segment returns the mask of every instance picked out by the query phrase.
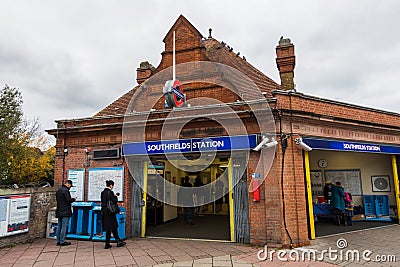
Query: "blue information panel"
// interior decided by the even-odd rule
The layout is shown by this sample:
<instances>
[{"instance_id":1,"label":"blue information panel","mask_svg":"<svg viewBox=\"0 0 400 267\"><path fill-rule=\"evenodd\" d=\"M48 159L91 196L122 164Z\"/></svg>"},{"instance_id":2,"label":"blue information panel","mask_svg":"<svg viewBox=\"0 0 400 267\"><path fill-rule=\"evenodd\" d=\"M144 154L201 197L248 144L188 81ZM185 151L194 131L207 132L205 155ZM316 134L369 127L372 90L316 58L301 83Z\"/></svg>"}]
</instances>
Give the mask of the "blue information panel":
<instances>
[{"instance_id":1,"label":"blue information panel","mask_svg":"<svg viewBox=\"0 0 400 267\"><path fill-rule=\"evenodd\" d=\"M124 156L137 155L170 154L171 153L183 153L207 151L221 151L240 150L253 149L257 144L257 135L252 135L234 136L212 137L202 138L184 139L160 141L151 141L143 142L127 143L122 145L122 153Z\"/></svg>"},{"instance_id":2,"label":"blue information panel","mask_svg":"<svg viewBox=\"0 0 400 267\"><path fill-rule=\"evenodd\" d=\"M344 141L340 141L327 139L318 139L310 137L303 137L302 139L304 143L305 143L313 149L330 150L344 151L363 152L373 153L392 154L400 154L400 146L393 146L380 144L364 143Z\"/></svg>"}]
</instances>

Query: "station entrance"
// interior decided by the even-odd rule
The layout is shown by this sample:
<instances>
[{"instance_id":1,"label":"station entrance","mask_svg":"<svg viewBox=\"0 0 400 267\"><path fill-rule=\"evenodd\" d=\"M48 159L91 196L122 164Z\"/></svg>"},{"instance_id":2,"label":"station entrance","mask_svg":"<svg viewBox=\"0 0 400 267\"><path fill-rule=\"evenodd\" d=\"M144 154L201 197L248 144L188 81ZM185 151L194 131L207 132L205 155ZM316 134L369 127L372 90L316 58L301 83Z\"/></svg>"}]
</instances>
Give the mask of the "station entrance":
<instances>
[{"instance_id":1,"label":"station entrance","mask_svg":"<svg viewBox=\"0 0 400 267\"><path fill-rule=\"evenodd\" d=\"M313 150L307 154L309 165L308 173L310 190L309 198L309 210L311 206L313 213L309 216L312 221L309 226L315 233L315 237L320 237L335 234L389 225L394 223L398 223L398 182L396 160L395 156L388 154L357 152L338 151L318 150ZM345 191L348 197L340 196L340 198L344 198L342 215L334 212L336 207L332 202L333 198L339 198L339 196L334 197L331 189L338 182L344 193ZM347 220L350 216L351 220Z\"/></svg>"},{"instance_id":2,"label":"station entrance","mask_svg":"<svg viewBox=\"0 0 400 267\"><path fill-rule=\"evenodd\" d=\"M246 174L238 170L245 168L238 160L234 162L231 158L219 155L210 161L199 159L192 159L189 155L186 160L178 159L170 159L153 157L144 167L144 176L145 206L142 213L142 236L152 237L217 240L221 240L246 243L249 233L244 227L248 227L248 204ZM246 239L240 240L235 236L238 232ZM235 222L240 216L240 222ZM247 232L247 237L242 234ZM232 197L235 191L235 198ZM143 236L143 229L146 230Z\"/></svg>"}]
</instances>

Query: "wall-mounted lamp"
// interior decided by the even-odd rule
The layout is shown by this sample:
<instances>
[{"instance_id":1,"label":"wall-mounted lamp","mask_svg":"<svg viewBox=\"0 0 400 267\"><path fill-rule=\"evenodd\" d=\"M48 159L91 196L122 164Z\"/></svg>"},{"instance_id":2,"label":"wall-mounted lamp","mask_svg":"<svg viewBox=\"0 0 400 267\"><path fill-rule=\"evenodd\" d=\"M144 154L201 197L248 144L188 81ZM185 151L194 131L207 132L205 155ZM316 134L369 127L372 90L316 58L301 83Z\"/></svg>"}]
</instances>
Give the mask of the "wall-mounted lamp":
<instances>
[{"instance_id":1,"label":"wall-mounted lamp","mask_svg":"<svg viewBox=\"0 0 400 267\"><path fill-rule=\"evenodd\" d=\"M88 167L90 166L90 158L89 153L90 155L90 150L89 148L85 148L84 151L86 155L86 161L85 166Z\"/></svg>"},{"instance_id":2,"label":"wall-mounted lamp","mask_svg":"<svg viewBox=\"0 0 400 267\"><path fill-rule=\"evenodd\" d=\"M305 143L303 142L302 138L296 138L295 141L296 144L300 146L303 150L307 151L311 151L313 149Z\"/></svg>"},{"instance_id":3,"label":"wall-mounted lamp","mask_svg":"<svg viewBox=\"0 0 400 267\"><path fill-rule=\"evenodd\" d=\"M263 148L270 148L274 147L279 143L273 138L271 138L271 140L266 136L262 136L262 141L252 150L257 151L259 151Z\"/></svg>"},{"instance_id":4,"label":"wall-mounted lamp","mask_svg":"<svg viewBox=\"0 0 400 267\"><path fill-rule=\"evenodd\" d=\"M68 149L66 148L65 147L63 151L65 155L68 154Z\"/></svg>"}]
</instances>

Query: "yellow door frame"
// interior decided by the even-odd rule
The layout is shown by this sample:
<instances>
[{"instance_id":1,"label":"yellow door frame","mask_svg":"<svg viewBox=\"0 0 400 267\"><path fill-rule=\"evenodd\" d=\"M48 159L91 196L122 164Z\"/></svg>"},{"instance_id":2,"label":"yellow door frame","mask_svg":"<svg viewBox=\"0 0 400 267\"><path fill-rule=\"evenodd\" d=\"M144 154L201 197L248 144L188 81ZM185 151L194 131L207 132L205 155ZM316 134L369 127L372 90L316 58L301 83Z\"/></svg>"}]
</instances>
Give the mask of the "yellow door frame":
<instances>
[{"instance_id":1,"label":"yellow door frame","mask_svg":"<svg viewBox=\"0 0 400 267\"><path fill-rule=\"evenodd\" d=\"M304 166L305 168L306 182L307 198L309 218L310 232L310 239L313 240L315 239L315 227L313 207L312 194L311 185L310 166L309 159L309 155L308 151L304 151Z\"/></svg>"},{"instance_id":2,"label":"yellow door frame","mask_svg":"<svg viewBox=\"0 0 400 267\"><path fill-rule=\"evenodd\" d=\"M235 233L234 224L234 211L233 192L233 165L232 160L233 159L229 158L228 165L228 183L229 193L228 191L229 199L229 205L230 225L230 236L231 242L235 242L235 238L234 231Z\"/></svg>"},{"instance_id":3,"label":"yellow door frame","mask_svg":"<svg viewBox=\"0 0 400 267\"><path fill-rule=\"evenodd\" d=\"M393 155L391 156L392 160L392 164L393 176L394 182L395 194L397 209L398 214L397 215L399 219L399 222L398 222L400 225L400 198L399 193L400 195L399 183L399 179L397 166L396 157L397 156Z\"/></svg>"},{"instance_id":4,"label":"yellow door frame","mask_svg":"<svg viewBox=\"0 0 400 267\"><path fill-rule=\"evenodd\" d=\"M146 220L147 198L147 190L148 172L148 162L146 161L144 162L143 175L143 196L142 200L144 204L142 207L142 216L141 233L141 237L145 237L146 231Z\"/></svg>"}]
</instances>

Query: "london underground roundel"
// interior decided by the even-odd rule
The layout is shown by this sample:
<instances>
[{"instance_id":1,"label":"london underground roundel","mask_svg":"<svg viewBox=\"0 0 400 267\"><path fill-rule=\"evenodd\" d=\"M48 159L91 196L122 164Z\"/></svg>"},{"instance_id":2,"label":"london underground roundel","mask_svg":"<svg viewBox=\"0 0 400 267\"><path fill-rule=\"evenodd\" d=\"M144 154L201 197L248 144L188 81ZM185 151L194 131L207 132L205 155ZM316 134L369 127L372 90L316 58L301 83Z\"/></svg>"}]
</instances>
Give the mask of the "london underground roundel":
<instances>
[{"instance_id":1,"label":"london underground roundel","mask_svg":"<svg viewBox=\"0 0 400 267\"><path fill-rule=\"evenodd\" d=\"M185 101L185 96L183 92L182 87L179 81L180 80L168 80L165 84L163 88L163 92L165 97L166 104L171 108L176 107L182 107Z\"/></svg>"}]
</instances>

